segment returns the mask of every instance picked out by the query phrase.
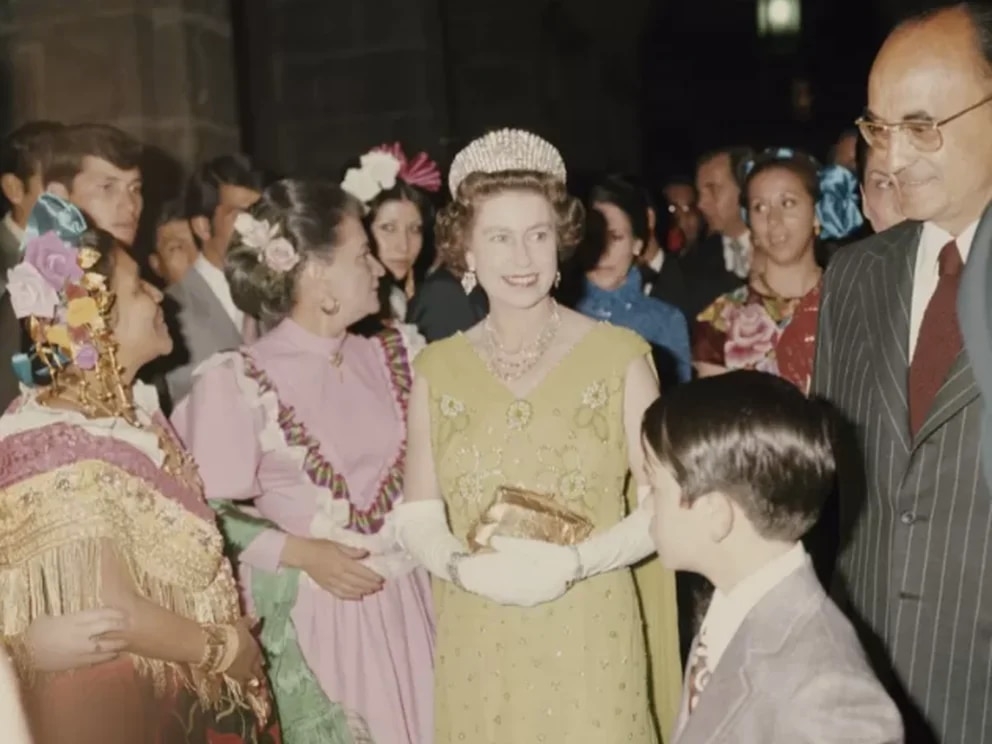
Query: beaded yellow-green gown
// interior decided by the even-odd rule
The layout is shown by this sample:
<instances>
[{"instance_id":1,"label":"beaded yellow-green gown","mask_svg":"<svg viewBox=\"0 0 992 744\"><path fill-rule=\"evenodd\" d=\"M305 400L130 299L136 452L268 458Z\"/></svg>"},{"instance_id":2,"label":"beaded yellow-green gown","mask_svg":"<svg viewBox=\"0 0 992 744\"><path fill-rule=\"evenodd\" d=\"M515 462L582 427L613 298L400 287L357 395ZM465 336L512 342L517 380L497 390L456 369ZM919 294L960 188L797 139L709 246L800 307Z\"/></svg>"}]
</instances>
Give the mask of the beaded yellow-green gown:
<instances>
[{"instance_id":1,"label":"beaded yellow-green gown","mask_svg":"<svg viewBox=\"0 0 992 744\"><path fill-rule=\"evenodd\" d=\"M550 744L587 741L646 744L658 741L651 711L651 686L663 694L657 708L663 731L669 731L681 687L673 574L648 565L644 603L650 614L651 661L646 651L644 622L632 570L622 569L580 582L558 600L532 608L503 607L439 580L434 585L437 620L435 743ZM438 478L453 533L462 541L492 500L498 485L512 485L555 496L568 508L591 519L598 530L608 529L627 515L625 491L629 467L623 416L625 370L636 357L649 355L649 346L632 332L604 324L594 327L527 397L519 399L491 374L464 334L428 346L415 363L430 388L431 437ZM655 676L649 685L649 667Z\"/></svg>"}]
</instances>

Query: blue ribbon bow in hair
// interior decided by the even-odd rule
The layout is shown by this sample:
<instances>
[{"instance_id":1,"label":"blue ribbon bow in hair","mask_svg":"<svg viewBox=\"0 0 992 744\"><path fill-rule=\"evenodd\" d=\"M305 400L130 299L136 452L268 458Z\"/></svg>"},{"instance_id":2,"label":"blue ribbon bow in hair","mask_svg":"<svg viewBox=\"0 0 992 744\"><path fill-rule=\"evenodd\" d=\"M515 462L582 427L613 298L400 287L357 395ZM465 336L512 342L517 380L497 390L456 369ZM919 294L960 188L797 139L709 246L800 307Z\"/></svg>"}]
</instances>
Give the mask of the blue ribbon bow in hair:
<instances>
[{"instance_id":1,"label":"blue ribbon bow in hair","mask_svg":"<svg viewBox=\"0 0 992 744\"><path fill-rule=\"evenodd\" d=\"M76 206L52 193L46 192L41 195L31 211L20 246L22 255L29 242L49 232L55 232L62 241L78 248L81 237L88 228L85 218Z\"/></svg>"},{"instance_id":2,"label":"blue ribbon bow in hair","mask_svg":"<svg viewBox=\"0 0 992 744\"><path fill-rule=\"evenodd\" d=\"M829 240L841 239L849 235L862 226L864 220L860 207L857 178L849 169L838 165L830 165L820 169L819 173L820 199L816 205L816 214L821 227L820 237Z\"/></svg>"}]
</instances>

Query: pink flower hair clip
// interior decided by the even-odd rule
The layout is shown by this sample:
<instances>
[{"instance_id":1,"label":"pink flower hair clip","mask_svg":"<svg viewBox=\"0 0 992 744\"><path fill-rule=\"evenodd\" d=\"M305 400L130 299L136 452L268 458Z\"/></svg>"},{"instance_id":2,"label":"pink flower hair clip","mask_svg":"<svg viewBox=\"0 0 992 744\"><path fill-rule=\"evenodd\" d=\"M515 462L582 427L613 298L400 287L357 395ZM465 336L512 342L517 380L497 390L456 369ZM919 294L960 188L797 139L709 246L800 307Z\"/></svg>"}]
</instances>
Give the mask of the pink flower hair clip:
<instances>
[{"instance_id":1,"label":"pink flower hair clip","mask_svg":"<svg viewBox=\"0 0 992 744\"><path fill-rule=\"evenodd\" d=\"M259 220L243 211L235 219L234 228L240 237L242 243L256 251L260 260L271 270L277 273L285 273L293 269L300 262L300 256L290 241L285 237L280 235L281 229L278 223L272 225L266 220Z\"/></svg>"},{"instance_id":2,"label":"pink flower hair clip","mask_svg":"<svg viewBox=\"0 0 992 744\"><path fill-rule=\"evenodd\" d=\"M397 177L412 186L418 187L433 193L440 190L442 182L441 173L436 163L424 152L419 153L411 159L408 159L399 142L395 142L390 145L384 144L376 148L371 152L384 152L390 154L398 161L400 165Z\"/></svg>"}]
</instances>

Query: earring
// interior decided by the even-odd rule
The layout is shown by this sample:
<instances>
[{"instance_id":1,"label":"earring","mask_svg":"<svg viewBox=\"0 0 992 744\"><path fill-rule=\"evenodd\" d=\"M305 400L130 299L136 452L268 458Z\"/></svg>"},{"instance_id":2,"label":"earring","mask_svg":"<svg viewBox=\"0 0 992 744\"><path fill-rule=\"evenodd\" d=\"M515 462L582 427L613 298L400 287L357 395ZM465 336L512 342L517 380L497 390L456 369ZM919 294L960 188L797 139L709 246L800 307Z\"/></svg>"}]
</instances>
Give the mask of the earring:
<instances>
[{"instance_id":1,"label":"earring","mask_svg":"<svg viewBox=\"0 0 992 744\"><path fill-rule=\"evenodd\" d=\"M557 289L560 285L562 278L561 272L559 269L556 273L554 281L554 288L556 288Z\"/></svg>"},{"instance_id":2,"label":"earring","mask_svg":"<svg viewBox=\"0 0 992 744\"><path fill-rule=\"evenodd\" d=\"M469 294L473 291L477 284L476 272L471 269L466 269L461 279L461 284L463 289L466 294Z\"/></svg>"},{"instance_id":3,"label":"earring","mask_svg":"<svg viewBox=\"0 0 992 744\"><path fill-rule=\"evenodd\" d=\"M328 315L333 315L339 312L340 308L340 303L336 299L332 299L332 303L329 308L322 308L323 312Z\"/></svg>"},{"instance_id":4,"label":"earring","mask_svg":"<svg viewBox=\"0 0 992 744\"><path fill-rule=\"evenodd\" d=\"M814 224L814 235L818 237L820 237L819 236L821 232L821 225L817 222L815 223Z\"/></svg>"}]
</instances>

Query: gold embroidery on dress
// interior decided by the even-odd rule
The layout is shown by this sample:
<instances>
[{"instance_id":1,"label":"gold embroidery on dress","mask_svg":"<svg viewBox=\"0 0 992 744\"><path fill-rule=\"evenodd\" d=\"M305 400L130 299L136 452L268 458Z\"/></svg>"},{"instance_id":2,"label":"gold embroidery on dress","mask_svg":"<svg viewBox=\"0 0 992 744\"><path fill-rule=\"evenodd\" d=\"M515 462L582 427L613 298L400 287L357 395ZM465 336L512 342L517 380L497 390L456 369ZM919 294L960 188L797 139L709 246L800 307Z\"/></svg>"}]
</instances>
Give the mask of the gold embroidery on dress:
<instances>
[{"instance_id":1,"label":"gold embroidery on dress","mask_svg":"<svg viewBox=\"0 0 992 744\"><path fill-rule=\"evenodd\" d=\"M138 591L151 602L198 623L234 624L241 615L233 571L223 555L223 541L215 526L162 495L146 481L100 460L85 460L26 479L0 491L0 628L4 637L21 636L35 618L46 615L64 615L101 606L101 565L103 552L109 545L127 568ZM136 669L151 679L160 694L179 682L193 690L205 706L221 704L225 686L238 705L256 696L229 678L203 673L189 666L133 655Z\"/></svg>"}]
</instances>

